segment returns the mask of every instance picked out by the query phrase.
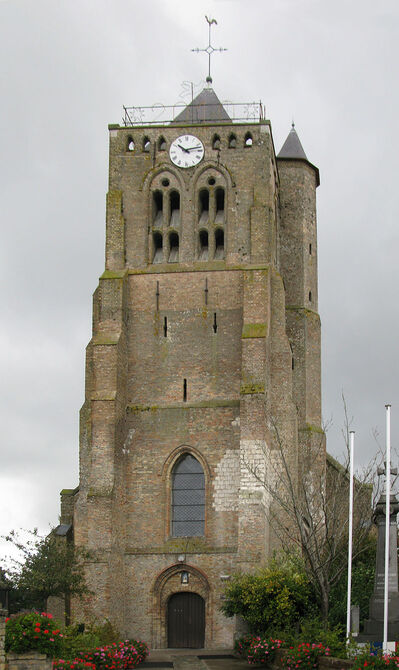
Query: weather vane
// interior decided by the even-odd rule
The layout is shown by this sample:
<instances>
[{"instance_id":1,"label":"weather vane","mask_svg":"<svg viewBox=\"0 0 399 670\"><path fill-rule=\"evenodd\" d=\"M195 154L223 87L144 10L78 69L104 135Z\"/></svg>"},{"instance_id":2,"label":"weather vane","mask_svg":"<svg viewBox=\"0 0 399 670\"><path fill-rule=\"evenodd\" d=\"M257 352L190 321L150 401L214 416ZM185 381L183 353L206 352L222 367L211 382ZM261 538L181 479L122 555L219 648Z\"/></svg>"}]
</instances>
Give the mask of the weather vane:
<instances>
[{"instance_id":1,"label":"weather vane","mask_svg":"<svg viewBox=\"0 0 399 670\"><path fill-rule=\"evenodd\" d=\"M208 18L206 15L205 18L208 24L209 30L209 34L208 45L205 49L196 48L191 50L196 53L205 52L208 54L208 76L206 77L206 81L209 85L212 83L211 70L211 58L212 54L216 51L222 52L228 50L225 48L214 48L211 44L211 28L212 24L218 25L215 19Z\"/></svg>"}]
</instances>

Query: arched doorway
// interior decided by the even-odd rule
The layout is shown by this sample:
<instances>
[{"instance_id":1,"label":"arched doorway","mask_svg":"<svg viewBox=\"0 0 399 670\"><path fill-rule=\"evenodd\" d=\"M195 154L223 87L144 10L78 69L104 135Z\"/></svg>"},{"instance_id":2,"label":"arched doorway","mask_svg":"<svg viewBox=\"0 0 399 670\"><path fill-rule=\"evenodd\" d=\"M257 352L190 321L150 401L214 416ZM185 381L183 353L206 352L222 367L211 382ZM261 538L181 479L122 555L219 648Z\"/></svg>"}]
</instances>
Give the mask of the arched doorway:
<instances>
[{"instance_id":1,"label":"arched doorway","mask_svg":"<svg viewBox=\"0 0 399 670\"><path fill-rule=\"evenodd\" d=\"M168 636L168 648L194 648L198 649L204 647L205 629L205 600L199 595L192 592L179 592L174 594L169 598L167 606Z\"/></svg>"}]
</instances>

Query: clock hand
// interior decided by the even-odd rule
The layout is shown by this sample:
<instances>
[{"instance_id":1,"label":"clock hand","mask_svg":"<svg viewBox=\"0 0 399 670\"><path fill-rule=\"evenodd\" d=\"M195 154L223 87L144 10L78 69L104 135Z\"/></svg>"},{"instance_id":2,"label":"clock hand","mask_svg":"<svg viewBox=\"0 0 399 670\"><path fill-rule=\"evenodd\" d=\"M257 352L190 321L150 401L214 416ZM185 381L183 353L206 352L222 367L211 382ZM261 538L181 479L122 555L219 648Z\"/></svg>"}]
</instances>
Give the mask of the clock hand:
<instances>
[{"instance_id":1,"label":"clock hand","mask_svg":"<svg viewBox=\"0 0 399 670\"><path fill-rule=\"evenodd\" d=\"M189 149L186 148L179 144L178 143L178 147L181 148L184 152L189 153Z\"/></svg>"},{"instance_id":2,"label":"clock hand","mask_svg":"<svg viewBox=\"0 0 399 670\"><path fill-rule=\"evenodd\" d=\"M190 147L186 150L189 152L195 150L202 149L202 147L203 146L199 145L195 147Z\"/></svg>"}]
</instances>

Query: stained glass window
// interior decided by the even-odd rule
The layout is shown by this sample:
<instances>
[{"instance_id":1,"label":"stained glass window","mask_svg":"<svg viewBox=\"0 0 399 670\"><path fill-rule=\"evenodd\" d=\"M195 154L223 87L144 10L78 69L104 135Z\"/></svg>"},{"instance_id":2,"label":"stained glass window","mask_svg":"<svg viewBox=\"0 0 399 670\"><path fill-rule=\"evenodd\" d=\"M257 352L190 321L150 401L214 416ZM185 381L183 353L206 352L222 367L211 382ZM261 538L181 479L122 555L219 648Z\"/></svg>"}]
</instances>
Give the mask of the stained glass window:
<instances>
[{"instance_id":1,"label":"stained glass window","mask_svg":"<svg viewBox=\"0 0 399 670\"><path fill-rule=\"evenodd\" d=\"M189 454L185 454L178 462L174 468L172 474L172 535L176 537L187 536L199 536L204 535L205 503L205 479L203 470L198 460Z\"/></svg>"}]
</instances>

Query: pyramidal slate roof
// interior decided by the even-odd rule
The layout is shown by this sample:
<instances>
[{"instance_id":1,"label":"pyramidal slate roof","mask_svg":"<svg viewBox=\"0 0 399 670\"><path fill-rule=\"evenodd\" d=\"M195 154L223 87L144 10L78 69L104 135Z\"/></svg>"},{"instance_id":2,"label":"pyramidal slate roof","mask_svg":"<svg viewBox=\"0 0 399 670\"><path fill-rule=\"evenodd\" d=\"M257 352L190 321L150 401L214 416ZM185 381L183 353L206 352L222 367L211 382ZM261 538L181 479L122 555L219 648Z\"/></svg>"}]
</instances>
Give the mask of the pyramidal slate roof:
<instances>
[{"instance_id":1,"label":"pyramidal slate roof","mask_svg":"<svg viewBox=\"0 0 399 670\"><path fill-rule=\"evenodd\" d=\"M187 123L228 122L232 121L212 88L208 87L203 89L193 100L187 107L174 118L173 123L187 122Z\"/></svg>"},{"instance_id":2,"label":"pyramidal slate roof","mask_svg":"<svg viewBox=\"0 0 399 670\"><path fill-rule=\"evenodd\" d=\"M308 160L298 136L297 131L296 133L294 122L290 131L277 157L280 158L291 158Z\"/></svg>"}]
</instances>

